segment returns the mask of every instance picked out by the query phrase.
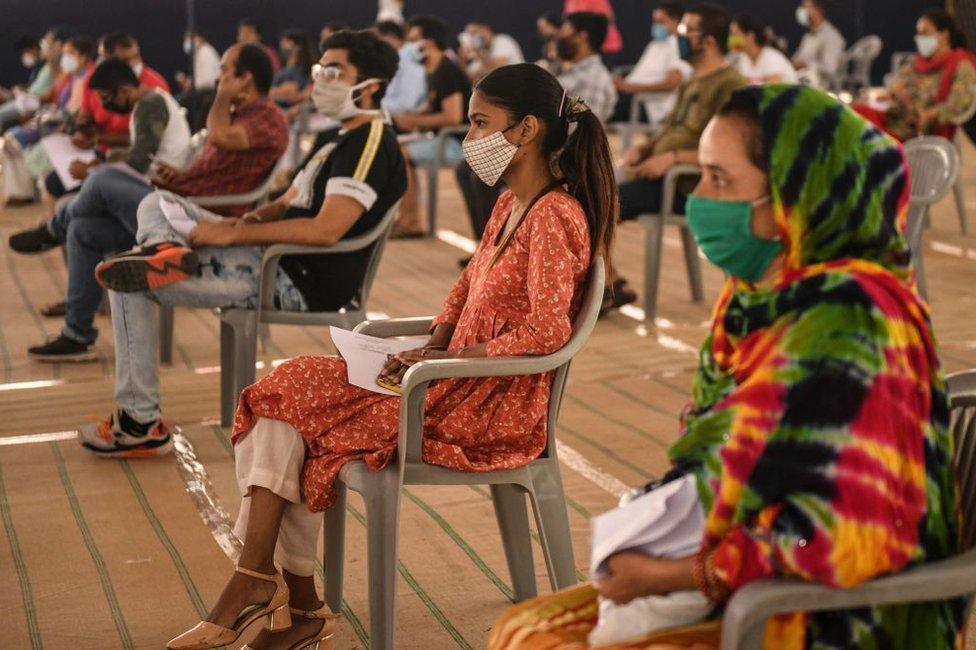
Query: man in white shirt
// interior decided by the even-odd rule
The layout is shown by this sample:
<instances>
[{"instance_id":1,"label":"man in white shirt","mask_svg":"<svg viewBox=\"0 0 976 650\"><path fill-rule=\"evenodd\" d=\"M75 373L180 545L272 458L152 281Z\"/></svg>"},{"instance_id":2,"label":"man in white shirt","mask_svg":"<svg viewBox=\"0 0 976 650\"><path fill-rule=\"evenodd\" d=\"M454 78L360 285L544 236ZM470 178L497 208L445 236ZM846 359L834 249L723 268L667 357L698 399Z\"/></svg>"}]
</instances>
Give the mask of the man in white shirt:
<instances>
[{"instance_id":1,"label":"man in white shirt","mask_svg":"<svg viewBox=\"0 0 976 650\"><path fill-rule=\"evenodd\" d=\"M459 37L460 49L459 53L464 63L467 73L472 80L476 80L495 69L507 65L524 62L524 57L520 46L514 38L506 34L495 34L490 24L485 21L478 20L469 22Z\"/></svg>"},{"instance_id":2,"label":"man in white shirt","mask_svg":"<svg viewBox=\"0 0 976 650\"><path fill-rule=\"evenodd\" d=\"M679 56L678 43L676 34L684 12L684 7L678 2L659 2L653 12L652 40L646 48L638 62L626 78L615 76L614 83L616 88L620 93L649 95L645 103L648 120L652 127L660 124L673 108L677 89L681 83L691 77L692 67Z\"/></svg>"},{"instance_id":3,"label":"man in white shirt","mask_svg":"<svg viewBox=\"0 0 976 650\"><path fill-rule=\"evenodd\" d=\"M794 84L798 82L798 76L790 60L781 52L768 44L766 26L756 15L742 14L734 18L730 28L729 47L736 55L736 66L742 76L751 84L758 84L780 82Z\"/></svg>"},{"instance_id":4,"label":"man in white shirt","mask_svg":"<svg viewBox=\"0 0 976 650\"><path fill-rule=\"evenodd\" d=\"M220 75L220 56L216 50L201 34L187 30L184 36L183 49L186 55L193 54L193 73L192 86L194 90L211 90L215 88ZM177 77L183 91L190 91L190 79L180 72Z\"/></svg>"},{"instance_id":5,"label":"man in white shirt","mask_svg":"<svg viewBox=\"0 0 976 650\"><path fill-rule=\"evenodd\" d=\"M611 118L618 98L611 75L603 63L599 54L608 33L609 23L605 15L592 12L577 12L567 15L563 23L557 43L558 56L565 66L563 71L557 78L569 97L580 97L586 102L590 109L601 121L606 122Z\"/></svg>"},{"instance_id":6,"label":"man in white shirt","mask_svg":"<svg viewBox=\"0 0 976 650\"><path fill-rule=\"evenodd\" d=\"M826 19L827 0L803 0L796 12L796 17L799 24L808 29L793 57L793 62L797 70L807 72L811 82L822 87L829 87L840 65L846 46L846 41L834 25Z\"/></svg>"}]
</instances>

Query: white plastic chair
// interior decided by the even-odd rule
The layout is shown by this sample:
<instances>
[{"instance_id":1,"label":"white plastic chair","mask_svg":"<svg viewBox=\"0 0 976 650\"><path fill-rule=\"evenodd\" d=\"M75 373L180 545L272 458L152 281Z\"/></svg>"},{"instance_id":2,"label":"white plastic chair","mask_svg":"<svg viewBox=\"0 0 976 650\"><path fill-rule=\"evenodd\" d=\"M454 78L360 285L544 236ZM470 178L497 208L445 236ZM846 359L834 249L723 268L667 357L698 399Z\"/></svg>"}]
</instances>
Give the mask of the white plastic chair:
<instances>
[{"instance_id":1,"label":"white plastic chair","mask_svg":"<svg viewBox=\"0 0 976 650\"><path fill-rule=\"evenodd\" d=\"M880 55L883 49L883 41L878 35L867 35L857 40L844 54L834 79L834 90L839 91L871 86L871 70L874 62Z\"/></svg>"},{"instance_id":2,"label":"white plastic chair","mask_svg":"<svg viewBox=\"0 0 976 650\"><path fill-rule=\"evenodd\" d=\"M897 51L892 53L891 58L891 66L890 70L884 77L883 84L886 88L890 88L894 81L898 73L904 65L910 61L917 53L913 51Z\"/></svg>"},{"instance_id":3,"label":"white plastic chair","mask_svg":"<svg viewBox=\"0 0 976 650\"><path fill-rule=\"evenodd\" d=\"M427 176L427 193L426 197L428 234L435 235L437 231L438 191L437 193L439 170L447 165L445 161L445 150L447 138L467 134L470 125L465 124L441 128L434 137L436 149L435 157L432 162L424 166Z\"/></svg>"},{"instance_id":4,"label":"white plastic chair","mask_svg":"<svg viewBox=\"0 0 976 650\"><path fill-rule=\"evenodd\" d=\"M905 142L904 148L911 172L912 186L906 228L906 235L913 257L919 291L922 296L927 298L927 288L925 279L922 234L931 206L944 198L956 183L959 174L960 160L956 147L946 139L934 136L921 136Z\"/></svg>"},{"instance_id":5,"label":"white plastic chair","mask_svg":"<svg viewBox=\"0 0 976 650\"><path fill-rule=\"evenodd\" d=\"M570 530L556 449L557 418L570 363L587 340L595 324L602 300L605 270L602 258L597 257L591 266L585 292L570 340L561 350L545 356L478 359L450 359L420 362L410 368L402 380L397 461L378 473L371 472L362 461L345 464L337 480L338 501L325 515L325 599L334 612L341 608L344 553L345 506L347 489L362 494L365 503L367 524L367 557L370 615L370 648L386 650L394 648L396 588L400 494L403 485L489 485L517 601L533 597L537 594L525 494L530 498L553 590L575 585L576 578ZM532 375L554 371L548 410L548 439L545 451L528 465L516 469L475 473L455 471L423 463L421 452L424 410L428 385L435 379ZM384 337L428 334L431 321L428 317L363 323L355 329L361 333Z\"/></svg>"},{"instance_id":6,"label":"white plastic chair","mask_svg":"<svg viewBox=\"0 0 976 650\"><path fill-rule=\"evenodd\" d=\"M214 310L220 321L221 392L221 426L230 426L239 396L243 389L254 382L258 332L260 327L272 324L335 326L350 329L366 320L366 305L384 248L396 216L399 203L395 203L373 229L362 235L342 240L330 246L307 246L287 244L269 245L263 256L258 302L256 309L222 308ZM362 283L348 304L336 311L320 312L297 312L278 309L274 303L275 281L281 258L292 255L326 255L343 254L362 250L372 246Z\"/></svg>"},{"instance_id":7,"label":"white plastic chair","mask_svg":"<svg viewBox=\"0 0 976 650\"><path fill-rule=\"evenodd\" d=\"M692 298L694 302L704 301L704 292L700 259L698 255L698 247L689 229L684 215L676 212L675 207L679 181L690 177L697 178L702 174L700 168L695 165L682 164L672 166L664 177L662 195L661 212L657 214L643 214L637 218L645 227L644 306L645 320L653 322L656 314L665 225L679 226Z\"/></svg>"},{"instance_id":8,"label":"white plastic chair","mask_svg":"<svg viewBox=\"0 0 976 650\"><path fill-rule=\"evenodd\" d=\"M961 531L962 553L954 557L916 566L891 576L879 578L849 589L833 589L819 584L785 579L756 581L737 591L726 606L722 625L721 650L754 650L762 647L766 621L772 616L781 613L823 611L877 606L911 602L925 602L968 596L962 621L968 621L976 588L976 549L972 546L976 538L976 370L948 376L951 416L951 429L955 443L954 464L958 481L963 525Z\"/></svg>"}]
</instances>

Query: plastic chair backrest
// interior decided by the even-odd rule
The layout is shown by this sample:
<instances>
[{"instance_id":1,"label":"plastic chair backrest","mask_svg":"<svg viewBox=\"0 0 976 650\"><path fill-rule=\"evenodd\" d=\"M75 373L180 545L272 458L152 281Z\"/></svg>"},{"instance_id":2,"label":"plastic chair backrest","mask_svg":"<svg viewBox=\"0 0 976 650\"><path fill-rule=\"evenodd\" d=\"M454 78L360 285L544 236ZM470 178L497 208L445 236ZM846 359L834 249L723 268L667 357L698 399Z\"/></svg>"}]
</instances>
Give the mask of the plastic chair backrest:
<instances>
[{"instance_id":1,"label":"plastic chair backrest","mask_svg":"<svg viewBox=\"0 0 976 650\"><path fill-rule=\"evenodd\" d=\"M939 201L950 191L958 176L960 163L958 151L952 143L944 138L933 136L921 136L910 140L903 145L911 173L911 203L922 205L931 205Z\"/></svg>"},{"instance_id":2,"label":"plastic chair backrest","mask_svg":"<svg viewBox=\"0 0 976 650\"><path fill-rule=\"evenodd\" d=\"M874 62L882 52L883 42L881 38L875 35L868 35L855 42L846 52L845 57L851 68L847 79L855 81L864 86L870 85L871 69Z\"/></svg>"},{"instance_id":3,"label":"plastic chair backrest","mask_svg":"<svg viewBox=\"0 0 976 650\"><path fill-rule=\"evenodd\" d=\"M546 456L551 458L555 452L556 440L555 431L563 393L571 362L588 339L595 326L603 299L605 280L605 264L602 256L596 256L591 265L586 287L580 305L580 310L575 320L571 336L568 342L558 353L568 354L569 359L555 371L551 388L548 415L548 430Z\"/></svg>"},{"instance_id":4,"label":"plastic chair backrest","mask_svg":"<svg viewBox=\"0 0 976 650\"><path fill-rule=\"evenodd\" d=\"M961 539L964 551L970 549L976 542L976 371L971 370L949 376L947 380L950 404L950 430L953 436L955 448L954 459L954 468L956 473L962 517Z\"/></svg>"}]
</instances>

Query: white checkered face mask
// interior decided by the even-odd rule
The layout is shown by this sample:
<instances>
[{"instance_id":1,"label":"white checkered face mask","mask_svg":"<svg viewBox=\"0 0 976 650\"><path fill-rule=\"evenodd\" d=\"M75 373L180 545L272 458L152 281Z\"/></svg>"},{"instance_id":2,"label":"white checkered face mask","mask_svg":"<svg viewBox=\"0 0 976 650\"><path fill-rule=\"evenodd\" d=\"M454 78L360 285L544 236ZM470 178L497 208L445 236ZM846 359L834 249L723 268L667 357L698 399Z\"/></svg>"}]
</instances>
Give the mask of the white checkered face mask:
<instances>
[{"instance_id":1,"label":"white checkered face mask","mask_svg":"<svg viewBox=\"0 0 976 650\"><path fill-rule=\"evenodd\" d=\"M501 176L510 164L519 147L506 139L503 131L497 131L491 135L474 140L465 139L462 144L465 160L479 178L488 186L496 185Z\"/></svg>"}]
</instances>

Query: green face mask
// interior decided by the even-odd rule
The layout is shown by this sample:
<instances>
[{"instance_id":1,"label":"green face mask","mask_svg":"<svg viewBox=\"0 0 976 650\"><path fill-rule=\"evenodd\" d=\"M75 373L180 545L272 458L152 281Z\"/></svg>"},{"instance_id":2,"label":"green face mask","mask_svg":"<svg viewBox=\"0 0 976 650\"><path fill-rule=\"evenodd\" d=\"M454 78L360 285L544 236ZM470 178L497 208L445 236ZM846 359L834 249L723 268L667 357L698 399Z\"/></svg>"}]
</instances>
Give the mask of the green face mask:
<instances>
[{"instance_id":1,"label":"green face mask","mask_svg":"<svg viewBox=\"0 0 976 650\"><path fill-rule=\"evenodd\" d=\"M753 207L765 203L769 198L753 201L726 201L709 199L692 195L687 199L686 212L688 225L702 251L710 262L732 276L753 283L758 281L782 248L781 242L759 238L752 234Z\"/></svg>"}]
</instances>

